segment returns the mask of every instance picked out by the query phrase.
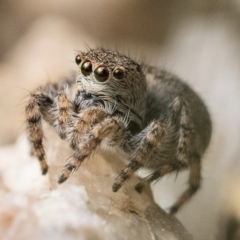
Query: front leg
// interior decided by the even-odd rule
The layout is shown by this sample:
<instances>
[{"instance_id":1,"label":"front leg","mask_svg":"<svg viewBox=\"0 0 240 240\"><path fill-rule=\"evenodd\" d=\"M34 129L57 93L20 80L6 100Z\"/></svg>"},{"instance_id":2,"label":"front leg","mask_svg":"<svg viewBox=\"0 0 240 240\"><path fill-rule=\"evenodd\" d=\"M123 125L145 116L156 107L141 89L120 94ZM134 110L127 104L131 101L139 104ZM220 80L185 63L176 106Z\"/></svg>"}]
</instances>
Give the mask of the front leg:
<instances>
[{"instance_id":1,"label":"front leg","mask_svg":"<svg viewBox=\"0 0 240 240\"><path fill-rule=\"evenodd\" d=\"M51 125L55 122L54 106L54 102L59 90L63 89L63 86L67 84L71 85L74 81L72 79L68 79L56 84L50 83L38 88L35 92L31 94L27 105L25 111L27 123L27 127L28 137L31 147L32 152L38 159L40 163L43 175L47 173L48 167L45 156L45 151L43 145L43 139L44 135L42 127L42 118L46 121Z\"/></svg>"},{"instance_id":2,"label":"front leg","mask_svg":"<svg viewBox=\"0 0 240 240\"><path fill-rule=\"evenodd\" d=\"M111 137L115 138L117 136L123 136L125 128L125 127L122 120L118 117L112 117L108 116L110 117L105 118L102 122L98 123L92 127L86 135L80 138L78 144L76 145L76 149L75 153L71 156L64 168L60 177L59 178L58 183L60 184L67 180L70 176L72 172L77 170L83 161L91 155L94 151L99 146L103 139Z\"/></svg>"},{"instance_id":3,"label":"front leg","mask_svg":"<svg viewBox=\"0 0 240 240\"><path fill-rule=\"evenodd\" d=\"M161 148L161 144L163 139L165 135L165 130L162 126L160 122L161 121L153 121L143 132L139 133L139 134L133 138L139 139L138 138L142 139L140 142L139 147L135 150L130 158L130 163L123 169L113 185L112 190L116 193L127 179L128 180L134 172L135 172L140 168L144 166L146 162L150 160L153 156L153 149Z\"/></svg>"},{"instance_id":4,"label":"front leg","mask_svg":"<svg viewBox=\"0 0 240 240\"><path fill-rule=\"evenodd\" d=\"M43 137L42 120L42 116L41 109L40 105L42 101L45 102L50 102L47 96L42 93L33 94L31 95L27 106L26 107L25 112L27 121L27 125L28 139L31 145L31 154L34 154L38 159L41 167L42 173L42 174L46 174L48 170L48 166L45 157L45 151L43 145ZM49 105L53 104L53 99L50 104Z\"/></svg>"},{"instance_id":5,"label":"front leg","mask_svg":"<svg viewBox=\"0 0 240 240\"><path fill-rule=\"evenodd\" d=\"M73 115L70 113L71 105L70 107L71 102L66 92L66 87L65 89L59 92L58 92L55 102L56 107L54 113L55 111L55 118L54 127L55 127L57 132L61 139L65 139L67 135L67 129L71 119L71 115Z\"/></svg>"},{"instance_id":6,"label":"front leg","mask_svg":"<svg viewBox=\"0 0 240 240\"><path fill-rule=\"evenodd\" d=\"M108 114L103 108L97 107L91 107L89 108L88 108L76 115L73 115L68 127L67 139L73 149L76 149L79 142L81 138L87 131L91 126L92 125L96 124L101 121L108 116Z\"/></svg>"}]
</instances>

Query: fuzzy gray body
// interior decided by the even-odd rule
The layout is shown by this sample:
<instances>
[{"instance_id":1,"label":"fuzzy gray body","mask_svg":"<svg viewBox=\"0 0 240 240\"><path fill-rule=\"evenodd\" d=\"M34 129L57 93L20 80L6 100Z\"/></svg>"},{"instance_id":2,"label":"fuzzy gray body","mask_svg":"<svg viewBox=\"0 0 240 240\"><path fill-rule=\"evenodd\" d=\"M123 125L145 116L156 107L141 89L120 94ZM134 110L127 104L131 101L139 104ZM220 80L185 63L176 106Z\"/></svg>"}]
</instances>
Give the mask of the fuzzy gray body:
<instances>
[{"instance_id":1,"label":"fuzzy gray body","mask_svg":"<svg viewBox=\"0 0 240 240\"><path fill-rule=\"evenodd\" d=\"M209 144L211 136L212 128L210 116L206 107L202 100L199 97L190 87L175 75L163 70L156 68L146 66L145 72L148 84L147 99L147 105L144 125L145 127L151 122L156 119L161 119L164 123L170 104L178 97L184 99L187 103L189 107L194 128L195 135L193 144L196 149L196 152L201 155L203 154ZM166 163L166 161L175 161L174 157L177 151L176 144L172 135L169 135L169 139L166 140L166 142L172 141L171 144L164 146L156 152L155 157L151 162L149 162L148 166L154 168ZM172 132L175 136L179 134L179 129L180 127L177 121Z\"/></svg>"},{"instance_id":2,"label":"fuzzy gray body","mask_svg":"<svg viewBox=\"0 0 240 240\"><path fill-rule=\"evenodd\" d=\"M138 64L127 57L116 52L100 49L91 49L86 52L79 52L75 60L80 69L75 82L74 78L66 79L56 84L51 84L40 87L31 95L26 111L29 139L34 153L40 162L43 174L47 172L48 166L46 162L43 144L43 130L41 124L42 118L55 127L59 136L68 141L74 152L67 161L58 182L62 183L68 179L72 173L78 169L82 162L92 154L103 143L111 148L119 148L127 154L129 162L116 179L112 189L115 193L140 167L147 167L152 170L152 174L142 180L135 188L140 194L145 185L157 180L166 174L184 169L189 167L189 186L170 210L174 213L199 190L201 179L201 158L209 143L211 135L211 123L209 114L203 102L193 90L176 76L165 71L152 67ZM75 91L72 90L75 85Z\"/></svg>"}]
</instances>

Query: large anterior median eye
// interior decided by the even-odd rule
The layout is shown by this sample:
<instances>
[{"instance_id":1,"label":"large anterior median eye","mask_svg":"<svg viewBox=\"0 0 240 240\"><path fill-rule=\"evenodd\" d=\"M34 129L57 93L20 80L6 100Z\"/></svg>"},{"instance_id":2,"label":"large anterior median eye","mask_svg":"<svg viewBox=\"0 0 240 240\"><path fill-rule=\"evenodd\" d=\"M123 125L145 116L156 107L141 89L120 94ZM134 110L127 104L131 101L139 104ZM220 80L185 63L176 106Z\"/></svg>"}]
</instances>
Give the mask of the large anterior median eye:
<instances>
[{"instance_id":1,"label":"large anterior median eye","mask_svg":"<svg viewBox=\"0 0 240 240\"><path fill-rule=\"evenodd\" d=\"M102 82L106 82L104 81L108 80L109 76L109 72L107 68L105 66L101 66L97 68L96 68L94 72L95 77L97 81Z\"/></svg>"},{"instance_id":2,"label":"large anterior median eye","mask_svg":"<svg viewBox=\"0 0 240 240\"><path fill-rule=\"evenodd\" d=\"M92 72L92 63L88 60L87 60L82 64L81 69L81 71L84 76L87 76L91 74Z\"/></svg>"},{"instance_id":3,"label":"large anterior median eye","mask_svg":"<svg viewBox=\"0 0 240 240\"><path fill-rule=\"evenodd\" d=\"M75 59L76 64L79 65L81 63L82 59L81 59L80 55L77 55Z\"/></svg>"}]
</instances>

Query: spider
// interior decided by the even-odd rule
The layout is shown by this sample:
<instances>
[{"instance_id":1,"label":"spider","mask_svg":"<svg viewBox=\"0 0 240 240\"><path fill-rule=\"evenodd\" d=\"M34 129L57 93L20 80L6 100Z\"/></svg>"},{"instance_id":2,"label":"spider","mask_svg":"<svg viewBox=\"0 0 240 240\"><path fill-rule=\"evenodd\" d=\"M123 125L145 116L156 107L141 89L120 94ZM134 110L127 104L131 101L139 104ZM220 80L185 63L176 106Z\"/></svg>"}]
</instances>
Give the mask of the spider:
<instances>
[{"instance_id":1,"label":"spider","mask_svg":"<svg viewBox=\"0 0 240 240\"><path fill-rule=\"evenodd\" d=\"M137 63L126 56L114 51L97 48L77 53L75 61L80 69L76 77L65 79L58 83L45 85L38 88L31 94L26 109L27 128L28 136L33 152L40 162L42 173L46 174L48 170L43 143L43 131L41 123L42 118L55 128L60 138L67 140L73 150L73 154L66 162L58 181L59 185L67 180L73 172L77 170L83 161L90 156L99 146L121 151L128 156L128 163L116 178L112 188L113 192L117 192L126 181L141 167L147 167L153 172L134 187L140 194L145 186L167 174L189 168L190 172L187 189L170 209L170 213L175 214L181 206L193 196L200 187L201 179L201 158L210 142L211 134L211 121L207 108L197 94L185 83L176 76L162 69Z\"/></svg>"}]
</instances>

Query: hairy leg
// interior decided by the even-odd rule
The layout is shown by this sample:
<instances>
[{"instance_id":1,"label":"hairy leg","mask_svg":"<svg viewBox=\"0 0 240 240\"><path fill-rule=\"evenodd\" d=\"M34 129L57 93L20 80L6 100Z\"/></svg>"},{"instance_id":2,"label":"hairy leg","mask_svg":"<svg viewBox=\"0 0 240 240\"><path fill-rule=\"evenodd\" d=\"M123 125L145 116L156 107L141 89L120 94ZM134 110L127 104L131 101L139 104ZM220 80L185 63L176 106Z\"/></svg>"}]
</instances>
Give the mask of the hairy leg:
<instances>
[{"instance_id":1,"label":"hairy leg","mask_svg":"<svg viewBox=\"0 0 240 240\"><path fill-rule=\"evenodd\" d=\"M80 138L78 143L76 146L76 150L74 154L70 157L62 172L61 176L59 178L58 183L62 183L68 179L73 171L76 171L84 160L92 154L95 149L99 146L103 139L108 138L114 137L115 135L119 136L123 136L125 128L121 118L115 117L106 117L102 122L98 123L91 128L87 134Z\"/></svg>"},{"instance_id":2,"label":"hairy leg","mask_svg":"<svg viewBox=\"0 0 240 240\"><path fill-rule=\"evenodd\" d=\"M71 117L72 113L70 112L71 106L70 107L71 102L66 92L66 88L61 91L59 91L56 97L55 102L55 109L54 114L55 112L55 118L54 127L55 127L57 132L61 139L65 139L67 136L67 131Z\"/></svg>"},{"instance_id":3,"label":"hairy leg","mask_svg":"<svg viewBox=\"0 0 240 240\"><path fill-rule=\"evenodd\" d=\"M27 121L27 126L28 138L31 144L31 148L33 153L38 159L40 163L43 175L47 173L48 167L45 157L45 153L43 145L43 135L42 122L42 118L52 125L55 120L55 114L53 113L54 105L54 101L59 89L63 88L64 84L71 84L74 82L70 80L66 80L56 84L47 84L44 86L37 89L30 97L27 105L25 109L25 113Z\"/></svg>"},{"instance_id":4,"label":"hairy leg","mask_svg":"<svg viewBox=\"0 0 240 240\"><path fill-rule=\"evenodd\" d=\"M91 126L92 125L96 124L101 121L108 116L109 116L106 111L102 108L96 107L90 107L85 110L74 116L72 116L72 119L68 127L68 134L67 138L69 142L71 147L76 150L77 145L82 137L82 135L86 133L87 131Z\"/></svg>"},{"instance_id":5,"label":"hairy leg","mask_svg":"<svg viewBox=\"0 0 240 240\"><path fill-rule=\"evenodd\" d=\"M28 126L27 127L28 134L28 138L31 144L32 150L38 159L40 163L42 171L42 174L46 174L48 169L48 166L45 159L45 152L43 146L42 139L43 141L43 131L42 127L41 118L42 118L40 108L38 102L39 100L38 95L33 94L30 98L28 104L26 108L26 117Z\"/></svg>"},{"instance_id":6,"label":"hairy leg","mask_svg":"<svg viewBox=\"0 0 240 240\"><path fill-rule=\"evenodd\" d=\"M180 167L179 166L178 171L184 167L189 166L189 180L188 182L189 186L187 190L183 193L175 204L171 207L170 212L171 214L175 214L179 209L181 207L195 194L200 187L201 181L201 156L195 142L194 133L194 128L192 120L190 111L188 105L184 100L180 98L176 98L173 105L176 105L179 110L179 114L180 130L177 148L176 154L175 159L176 157L176 163L178 163Z\"/></svg>"},{"instance_id":7,"label":"hairy leg","mask_svg":"<svg viewBox=\"0 0 240 240\"><path fill-rule=\"evenodd\" d=\"M174 144L174 138L178 137L176 145L176 154L173 161L163 165L149 176L143 179L135 188L139 193L141 193L145 185L149 184L153 181L158 179L165 175L174 171L179 171L190 166L189 188L179 199L171 209L171 213L174 213L196 192L200 185L200 160L194 160L197 158L192 158L193 155L197 155L197 150L194 144L194 130L190 112L188 106L184 100L180 98L176 98L170 106L164 118L159 124L162 122L165 129L165 136L162 141L162 142L166 141ZM145 138L140 142L137 150L135 151L139 156L136 161L134 158L130 158L130 162L123 170L117 179L113 186L113 191L117 191L121 186L136 170L145 165L146 162L151 160L155 156L152 153L154 149L159 149L160 153L162 151L161 147L154 145L155 142L161 142L161 139L156 137L151 139L154 141L150 144L145 139L147 134L151 133L150 127L149 130L145 131ZM169 134L169 129L174 129L180 134ZM142 135L142 131L141 133L138 135Z\"/></svg>"},{"instance_id":8,"label":"hairy leg","mask_svg":"<svg viewBox=\"0 0 240 240\"><path fill-rule=\"evenodd\" d=\"M182 194L174 205L170 208L170 212L171 214L175 214L179 209L181 207L188 201L192 198L192 197L197 191L200 187L201 183L201 170L200 157L196 156L194 157L192 157L189 168L190 170L188 184L189 186L187 190Z\"/></svg>"},{"instance_id":9,"label":"hairy leg","mask_svg":"<svg viewBox=\"0 0 240 240\"><path fill-rule=\"evenodd\" d=\"M180 132L178 142L176 157L176 159L180 162L188 164L190 160L190 157L193 152L198 150L193 149L195 148L194 139L194 129L190 111L189 107L186 102L182 99L181 98L177 98L174 102L176 102L178 107L177 107L180 111L180 120L179 118L180 126Z\"/></svg>"},{"instance_id":10,"label":"hairy leg","mask_svg":"<svg viewBox=\"0 0 240 240\"><path fill-rule=\"evenodd\" d=\"M132 174L140 168L144 166L146 162L150 160L153 156L153 151L151 151L155 148L160 148L161 146L162 139L163 139L165 135L165 131L159 121L154 121L145 129L144 136L142 132L136 137L137 140L138 136L142 139L137 149L135 150L130 158L130 161L128 165L123 169L113 185L112 189L115 193L116 192L120 189L124 182L130 178Z\"/></svg>"},{"instance_id":11,"label":"hairy leg","mask_svg":"<svg viewBox=\"0 0 240 240\"><path fill-rule=\"evenodd\" d=\"M170 106L167 112L163 119L156 122L151 123L147 128L138 134L138 136L134 137L128 141L126 143L124 147L127 149L129 149L135 145L139 145L138 149L133 151L139 155L138 159L142 159L137 161L133 159L135 158L130 158L130 163L123 170L117 179L113 186L113 191L117 191L122 185L135 171L144 166L146 162L151 161L152 158L154 158L153 151L156 150L162 151L160 143L166 141L167 138L171 145L173 141L172 141L171 137L175 138L175 135L167 136L166 135L164 140L161 131L155 137L151 137L155 131L155 124L157 124L161 130L165 135L170 133L169 129L176 125L179 120L179 116L181 111L182 105L182 101L180 98L176 98ZM172 171L176 170L176 168L170 165L166 165L161 169L156 171L150 176L136 186L136 191L141 192L144 186L154 180ZM139 142L139 138L143 139Z\"/></svg>"}]
</instances>

